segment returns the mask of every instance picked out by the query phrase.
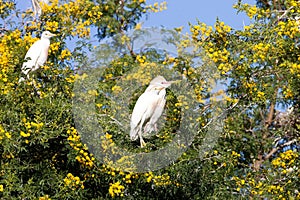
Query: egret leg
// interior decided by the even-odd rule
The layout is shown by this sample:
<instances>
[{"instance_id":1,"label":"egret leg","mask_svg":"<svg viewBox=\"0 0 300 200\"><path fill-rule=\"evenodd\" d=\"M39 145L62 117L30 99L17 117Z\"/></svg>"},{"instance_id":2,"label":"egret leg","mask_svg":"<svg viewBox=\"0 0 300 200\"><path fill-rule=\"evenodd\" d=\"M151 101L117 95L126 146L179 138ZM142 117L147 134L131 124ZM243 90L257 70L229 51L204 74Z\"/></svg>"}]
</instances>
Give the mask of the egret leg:
<instances>
[{"instance_id":1,"label":"egret leg","mask_svg":"<svg viewBox=\"0 0 300 200\"><path fill-rule=\"evenodd\" d=\"M141 148L145 147L146 145L146 144L143 139L142 136L142 131L139 131L139 135Z\"/></svg>"},{"instance_id":2,"label":"egret leg","mask_svg":"<svg viewBox=\"0 0 300 200\"><path fill-rule=\"evenodd\" d=\"M140 138L141 149L142 148L146 146L146 144L142 138Z\"/></svg>"},{"instance_id":3,"label":"egret leg","mask_svg":"<svg viewBox=\"0 0 300 200\"><path fill-rule=\"evenodd\" d=\"M153 125L155 133L157 133L158 132L157 123L156 123Z\"/></svg>"},{"instance_id":4,"label":"egret leg","mask_svg":"<svg viewBox=\"0 0 300 200\"><path fill-rule=\"evenodd\" d=\"M143 139L142 136L143 129L142 126L144 123L145 119L145 115L144 115L140 123L140 126L138 134L139 134L141 148L145 147L146 145L146 144Z\"/></svg>"}]
</instances>

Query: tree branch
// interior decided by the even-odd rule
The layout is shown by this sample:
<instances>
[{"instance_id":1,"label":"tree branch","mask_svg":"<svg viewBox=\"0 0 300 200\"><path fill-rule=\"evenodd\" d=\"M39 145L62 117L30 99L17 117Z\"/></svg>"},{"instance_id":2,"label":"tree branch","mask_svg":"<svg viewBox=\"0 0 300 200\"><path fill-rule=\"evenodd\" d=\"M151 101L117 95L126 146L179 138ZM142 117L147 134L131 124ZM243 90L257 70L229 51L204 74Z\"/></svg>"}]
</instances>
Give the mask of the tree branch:
<instances>
[{"instance_id":1,"label":"tree branch","mask_svg":"<svg viewBox=\"0 0 300 200\"><path fill-rule=\"evenodd\" d=\"M286 146L288 146L297 141L298 140L294 139L292 140L287 142L279 146L272 149L271 150L267 155L263 157L260 155L258 156L259 160L258 159L255 163L254 161L254 165L253 167L255 171L258 171L262 163L269 159L272 155L282 148Z\"/></svg>"}]
</instances>

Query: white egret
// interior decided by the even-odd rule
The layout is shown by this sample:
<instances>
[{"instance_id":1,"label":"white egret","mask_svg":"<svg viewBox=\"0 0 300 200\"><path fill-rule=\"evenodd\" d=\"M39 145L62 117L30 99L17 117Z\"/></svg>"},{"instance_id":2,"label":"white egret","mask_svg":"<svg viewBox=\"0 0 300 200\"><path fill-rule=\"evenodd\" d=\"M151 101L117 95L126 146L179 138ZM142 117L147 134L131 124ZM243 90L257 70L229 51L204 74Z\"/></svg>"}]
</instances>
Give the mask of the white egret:
<instances>
[{"instance_id":1,"label":"white egret","mask_svg":"<svg viewBox=\"0 0 300 200\"><path fill-rule=\"evenodd\" d=\"M56 35L48 31L44 31L42 34L41 39L37 41L30 47L25 56L25 61L22 66L21 70L23 74L28 79L29 77L29 73L34 71L38 69L39 67L44 65L44 64L47 60L49 47L50 45L50 38ZM24 81L23 77L19 78L19 82Z\"/></svg>"},{"instance_id":2,"label":"white egret","mask_svg":"<svg viewBox=\"0 0 300 200\"><path fill-rule=\"evenodd\" d=\"M166 101L165 99L166 91L165 89L170 86L173 81L166 81L164 77L158 76L152 80L150 84L142 95L138 99L133 110L131 118L131 122L130 139L135 141L139 136L140 140L140 144L142 148L146 145L142 137L143 133L153 131L157 131L156 123L162 114Z\"/></svg>"}]
</instances>

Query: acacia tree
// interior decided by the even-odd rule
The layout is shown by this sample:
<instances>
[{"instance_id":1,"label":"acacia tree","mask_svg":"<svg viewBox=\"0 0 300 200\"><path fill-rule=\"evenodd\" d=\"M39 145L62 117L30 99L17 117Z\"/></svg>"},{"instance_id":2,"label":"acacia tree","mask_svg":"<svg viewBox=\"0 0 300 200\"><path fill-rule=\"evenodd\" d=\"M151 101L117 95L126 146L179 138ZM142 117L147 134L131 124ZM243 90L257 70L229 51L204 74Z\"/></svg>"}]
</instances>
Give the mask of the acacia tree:
<instances>
[{"instance_id":1,"label":"acacia tree","mask_svg":"<svg viewBox=\"0 0 300 200\"><path fill-rule=\"evenodd\" d=\"M190 25L191 35L180 35L181 28L171 31L162 30L162 34L167 36L166 41L174 46L178 54L174 55L156 49L150 45L139 52L134 51L133 44L137 36L129 37L125 35L125 31L134 27L139 37L149 33L136 24L142 15L149 11L156 12L164 8L165 4L145 5L144 0L120 1L94 1L90 0L64 1L54 1L49 5L41 5L43 12L39 20L32 21L32 11L16 11L15 1L1 1L1 30L0 47L1 54L0 91L1 98L0 131L0 152L2 156L0 170L0 197L5 199L20 198L37 199L89 199L93 198L160 199L174 199L179 197L190 199L221 199L246 198L250 196L254 198L300 198L298 189L299 181L298 157L299 117L299 49L298 45L299 25L297 18L300 6L297 1L289 0L281 4L286 8L278 11L276 6L270 8L266 6L258 7L245 4L239 1L235 7L239 12L246 12L253 21L242 30L234 30L223 22L219 21L212 27L200 22L195 25ZM165 123L156 135L151 135L144 149L135 148L139 145L129 141L128 132L129 120L128 113L132 110L136 100L153 77L165 70L169 71L170 78L175 77L182 82L189 82L190 90L183 95L178 95L175 90L167 90L167 103L163 117ZM146 153L155 151L166 146L175 138L179 128L184 122L195 130L193 142L185 147L186 152L168 166L158 170L138 173L133 170L125 170L132 158L123 156L116 146L135 153ZM25 52L36 39L33 35L37 35L43 30L49 30L60 35L52 40L48 62L33 78L23 84L17 84ZM74 96L81 102L90 104L89 96L95 98L96 116L104 134L97 139L98 148L84 143L80 127L74 123L72 108L72 100ZM97 90L84 88L86 93L74 93L73 88L91 77L83 72L89 64L94 68L103 65L104 58L109 58L97 82ZM120 46L97 46L92 61L88 59L93 39L102 39L120 33L116 39ZM219 96L226 101L224 124L215 124L215 130L209 127L218 119L222 120L224 115L217 115L214 109L219 103ZM290 105L294 106L293 113L283 120L277 121L275 109ZM105 162L101 161L93 153L93 147L109 153L115 158L105 157ZM126 91L135 84L137 88L123 105L114 99L126 97ZM224 90L211 90L214 81L227 84ZM207 134L221 133L215 139L217 143L207 140ZM75 38L77 42L74 50L67 44ZM112 54L122 45L126 46L120 54ZM185 95L193 97L196 102L186 101ZM192 111L195 115L187 116L185 111ZM89 34L94 31L98 32L95 38ZM273 142L276 137L280 138L276 146ZM126 105L129 109L123 110L119 107Z\"/></svg>"},{"instance_id":2,"label":"acacia tree","mask_svg":"<svg viewBox=\"0 0 300 200\"><path fill-rule=\"evenodd\" d=\"M90 171L94 166L95 158L87 151L87 147L81 143L74 127L71 108L72 102L72 89L75 76L74 69L81 68L89 53L92 40L99 39L127 30L135 26L141 17L149 11L156 12L163 8L159 5L146 5L144 0L134 1L91 1L87 0L69 1L63 1L53 0L49 5L41 4L42 14L39 19L33 20L32 10L16 10L17 1L0 0L1 34L0 38L1 56L0 88L1 102L0 135L1 170L0 181L0 197L5 199L20 198L34 199L39 197L43 199L50 197L59 199L108 196L109 181L105 175L99 179ZM45 29L57 34L55 38L51 39L48 61L31 79L18 85L18 80L25 53L32 44ZM91 36L91 29L97 32L97 36ZM76 43L74 48L67 44L70 42ZM100 175L102 170L96 170ZM90 182L88 179L96 180Z\"/></svg>"},{"instance_id":3,"label":"acacia tree","mask_svg":"<svg viewBox=\"0 0 300 200\"><path fill-rule=\"evenodd\" d=\"M232 157L238 158L233 166L231 178L236 184L236 192L246 196L250 195L255 198L274 198L279 199L300 198L298 189L299 181L299 104L299 50L298 39L300 32L298 19L299 15L299 1L281 1L278 7L278 1L259 1L259 5L263 4L260 8L240 2L234 6L239 12L245 12L252 21L241 30L234 30L218 20L212 33L205 24L200 22L196 25L191 26L194 41L205 49L207 55L213 59L221 73L223 78L227 80L227 93L229 97L239 102L228 116L222 144L226 147L221 152L232 151ZM276 109L286 108L293 105L294 110L283 119ZM278 122L279 117L283 122Z\"/></svg>"}]
</instances>

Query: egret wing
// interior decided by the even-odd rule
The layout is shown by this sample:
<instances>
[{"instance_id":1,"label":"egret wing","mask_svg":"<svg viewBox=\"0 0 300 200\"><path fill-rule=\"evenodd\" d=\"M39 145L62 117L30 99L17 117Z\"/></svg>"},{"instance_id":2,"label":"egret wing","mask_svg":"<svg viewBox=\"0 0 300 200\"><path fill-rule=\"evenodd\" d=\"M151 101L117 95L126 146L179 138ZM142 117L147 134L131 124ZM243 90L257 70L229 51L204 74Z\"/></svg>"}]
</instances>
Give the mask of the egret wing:
<instances>
[{"instance_id":1,"label":"egret wing","mask_svg":"<svg viewBox=\"0 0 300 200\"><path fill-rule=\"evenodd\" d=\"M34 68L36 68L37 61L41 54L43 47L42 49L42 44L43 44L41 40L38 40L30 47L25 56L25 58L27 61L23 63L22 67L22 71L24 74L28 74L28 72L32 70Z\"/></svg>"},{"instance_id":2,"label":"egret wing","mask_svg":"<svg viewBox=\"0 0 300 200\"><path fill-rule=\"evenodd\" d=\"M158 96L158 99L155 106L153 114L152 114L150 119L146 126L145 125L144 131L148 133L155 131L156 133L156 124L161 115L162 115L166 101L165 98L166 91L164 90L160 91L160 92Z\"/></svg>"},{"instance_id":3,"label":"egret wing","mask_svg":"<svg viewBox=\"0 0 300 200\"><path fill-rule=\"evenodd\" d=\"M157 100L158 95L152 92L146 92L142 94L138 99L133 110L131 118L131 125L130 138L134 141L137 137L142 125L146 123L150 118L154 111L154 108L157 103L158 98Z\"/></svg>"},{"instance_id":4,"label":"egret wing","mask_svg":"<svg viewBox=\"0 0 300 200\"><path fill-rule=\"evenodd\" d=\"M40 53L39 58L38 56L37 64L39 65L36 65L37 67L42 66L44 65L46 61L47 61L49 48L50 44L49 45L48 41L43 41L42 47ZM34 69L35 70L38 68Z\"/></svg>"},{"instance_id":5,"label":"egret wing","mask_svg":"<svg viewBox=\"0 0 300 200\"><path fill-rule=\"evenodd\" d=\"M138 125L140 122L142 118L146 113L149 108L149 104L150 106L153 100L152 98L151 100L151 93L147 92L146 92L142 94L138 99L133 110L131 118L131 123L134 125Z\"/></svg>"}]
</instances>

